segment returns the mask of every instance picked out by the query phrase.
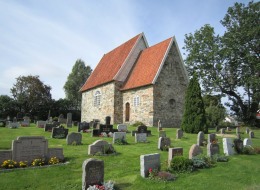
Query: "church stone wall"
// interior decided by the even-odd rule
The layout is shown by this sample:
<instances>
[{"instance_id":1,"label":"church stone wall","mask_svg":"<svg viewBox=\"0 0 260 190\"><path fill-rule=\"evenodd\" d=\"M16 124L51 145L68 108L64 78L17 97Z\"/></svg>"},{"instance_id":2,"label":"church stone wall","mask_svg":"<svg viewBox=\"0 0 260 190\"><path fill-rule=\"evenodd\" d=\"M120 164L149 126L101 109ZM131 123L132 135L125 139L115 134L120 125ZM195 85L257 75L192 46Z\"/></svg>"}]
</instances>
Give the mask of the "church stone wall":
<instances>
[{"instance_id":1,"label":"church stone wall","mask_svg":"<svg viewBox=\"0 0 260 190\"><path fill-rule=\"evenodd\" d=\"M154 88L154 123L158 123L158 120L160 120L163 127L180 127L184 106L184 101L185 93L188 81L188 80L182 68L182 63L177 51L176 45L173 42L173 44L166 59L163 67L155 83Z\"/></svg>"},{"instance_id":2,"label":"church stone wall","mask_svg":"<svg viewBox=\"0 0 260 190\"><path fill-rule=\"evenodd\" d=\"M82 93L82 101L81 120L90 122L94 119L98 119L102 122L100 123L105 123L105 117L110 115L111 119L111 123L114 123L114 110L115 112L114 106L115 88L115 84L116 83L112 82L107 84L106 84ZM100 106L95 107L94 104L94 96L97 90L101 92Z\"/></svg>"},{"instance_id":3,"label":"church stone wall","mask_svg":"<svg viewBox=\"0 0 260 190\"><path fill-rule=\"evenodd\" d=\"M126 103L130 103L130 113L129 122L126 123L132 124L138 121L140 121L144 123L144 124L148 126L152 126L154 125L153 120L153 87L154 86L150 85L148 86L142 87L130 90L124 91L123 94L123 120L126 124L125 117L126 119ZM134 97L137 97L135 96L139 96L140 104L136 106L134 104Z\"/></svg>"}]
</instances>

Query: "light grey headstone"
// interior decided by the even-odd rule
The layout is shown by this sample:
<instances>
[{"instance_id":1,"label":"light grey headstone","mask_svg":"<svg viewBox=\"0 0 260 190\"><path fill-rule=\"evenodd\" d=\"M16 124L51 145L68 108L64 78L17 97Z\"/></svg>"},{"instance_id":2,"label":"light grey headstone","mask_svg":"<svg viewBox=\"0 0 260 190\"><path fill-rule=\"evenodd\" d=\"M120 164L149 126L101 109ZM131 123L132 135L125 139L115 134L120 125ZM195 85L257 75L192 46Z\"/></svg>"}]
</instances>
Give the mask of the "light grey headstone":
<instances>
[{"instance_id":1,"label":"light grey headstone","mask_svg":"<svg viewBox=\"0 0 260 190\"><path fill-rule=\"evenodd\" d=\"M48 151L47 156L49 159L53 157L55 157L59 159L60 161L64 160L63 148L48 148Z\"/></svg>"},{"instance_id":2,"label":"light grey headstone","mask_svg":"<svg viewBox=\"0 0 260 190\"><path fill-rule=\"evenodd\" d=\"M202 150L199 145L195 144L193 144L190 149L189 152L189 159L191 159L196 156L202 153Z\"/></svg>"},{"instance_id":3,"label":"light grey headstone","mask_svg":"<svg viewBox=\"0 0 260 190\"><path fill-rule=\"evenodd\" d=\"M221 128L220 130L220 134L225 134L225 128Z\"/></svg>"},{"instance_id":4,"label":"light grey headstone","mask_svg":"<svg viewBox=\"0 0 260 190\"><path fill-rule=\"evenodd\" d=\"M252 146L252 140L249 138L245 138L243 141L243 146Z\"/></svg>"},{"instance_id":5,"label":"light grey headstone","mask_svg":"<svg viewBox=\"0 0 260 190\"><path fill-rule=\"evenodd\" d=\"M148 177L149 173L149 169L155 170L159 171L160 169L160 154L158 153L153 153L155 154L151 154L141 155L140 158L140 168L141 176L145 178Z\"/></svg>"},{"instance_id":6,"label":"light grey headstone","mask_svg":"<svg viewBox=\"0 0 260 190\"><path fill-rule=\"evenodd\" d=\"M208 144L207 145L207 156L211 157L212 156L216 154L219 154L219 145L215 143L210 143Z\"/></svg>"},{"instance_id":7,"label":"light grey headstone","mask_svg":"<svg viewBox=\"0 0 260 190\"><path fill-rule=\"evenodd\" d=\"M201 130L198 134L197 139L197 145L202 146L203 146L204 138L204 134Z\"/></svg>"},{"instance_id":8,"label":"light grey headstone","mask_svg":"<svg viewBox=\"0 0 260 190\"><path fill-rule=\"evenodd\" d=\"M85 160L82 165L82 171L83 169L82 178L82 190L86 190L88 189L90 185L101 185L104 181L104 162L103 160L99 160L92 158Z\"/></svg>"},{"instance_id":9,"label":"light grey headstone","mask_svg":"<svg viewBox=\"0 0 260 190\"><path fill-rule=\"evenodd\" d=\"M233 142L234 141L230 138L223 138L223 151L226 156L234 155Z\"/></svg>"},{"instance_id":10,"label":"light grey headstone","mask_svg":"<svg viewBox=\"0 0 260 190\"><path fill-rule=\"evenodd\" d=\"M158 133L161 129L162 131L162 125L160 119L158 122Z\"/></svg>"},{"instance_id":11,"label":"light grey headstone","mask_svg":"<svg viewBox=\"0 0 260 190\"><path fill-rule=\"evenodd\" d=\"M115 143L115 141L119 139L119 140L123 140L126 141L126 132L114 132L113 135L113 143Z\"/></svg>"},{"instance_id":12,"label":"light grey headstone","mask_svg":"<svg viewBox=\"0 0 260 190\"><path fill-rule=\"evenodd\" d=\"M135 133L135 142L137 143L142 142L146 142L147 140L147 134L145 133Z\"/></svg>"},{"instance_id":13,"label":"light grey headstone","mask_svg":"<svg viewBox=\"0 0 260 190\"><path fill-rule=\"evenodd\" d=\"M113 149L113 146L109 143L106 141L102 140L98 140L88 146L88 155L95 155L97 153L105 154L105 150L108 148Z\"/></svg>"},{"instance_id":14,"label":"light grey headstone","mask_svg":"<svg viewBox=\"0 0 260 190\"><path fill-rule=\"evenodd\" d=\"M181 139L183 136L183 131L181 129L177 129L176 134L176 139Z\"/></svg>"},{"instance_id":15,"label":"light grey headstone","mask_svg":"<svg viewBox=\"0 0 260 190\"><path fill-rule=\"evenodd\" d=\"M67 127L72 127L72 113L67 113Z\"/></svg>"},{"instance_id":16,"label":"light grey headstone","mask_svg":"<svg viewBox=\"0 0 260 190\"><path fill-rule=\"evenodd\" d=\"M17 122L9 122L8 125L8 127L14 129L19 128L20 124Z\"/></svg>"},{"instance_id":17,"label":"light grey headstone","mask_svg":"<svg viewBox=\"0 0 260 190\"><path fill-rule=\"evenodd\" d=\"M254 137L254 133L255 132L251 131L249 133L249 138L254 138L255 136Z\"/></svg>"},{"instance_id":18,"label":"light grey headstone","mask_svg":"<svg viewBox=\"0 0 260 190\"><path fill-rule=\"evenodd\" d=\"M45 124L46 126L46 121L37 121L36 126L39 128L44 128Z\"/></svg>"},{"instance_id":19,"label":"light grey headstone","mask_svg":"<svg viewBox=\"0 0 260 190\"><path fill-rule=\"evenodd\" d=\"M249 130L250 131L248 127L246 127L246 134L249 134Z\"/></svg>"},{"instance_id":20,"label":"light grey headstone","mask_svg":"<svg viewBox=\"0 0 260 190\"><path fill-rule=\"evenodd\" d=\"M67 145L73 145L71 144L80 145L82 144L81 140L82 142L82 134L80 133L73 132L68 134L66 139Z\"/></svg>"},{"instance_id":21,"label":"light grey headstone","mask_svg":"<svg viewBox=\"0 0 260 190\"><path fill-rule=\"evenodd\" d=\"M123 124L120 124L117 126L118 132L127 132L127 125Z\"/></svg>"},{"instance_id":22,"label":"light grey headstone","mask_svg":"<svg viewBox=\"0 0 260 190\"><path fill-rule=\"evenodd\" d=\"M38 158L42 158L47 155L48 147L48 142L44 137L40 136L25 136L23 137L18 137L17 140L13 140L12 145L13 154L12 152L13 161L14 160L18 162L21 161L28 161L28 163L32 162L34 159Z\"/></svg>"},{"instance_id":23,"label":"light grey headstone","mask_svg":"<svg viewBox=\"0 0 260 190\"><path fill-rule=\"evenodd\" d=\"M170 138L164 137L159 137L158 142L158 149L163 150L164 150L170 147L171 146L171 142Z\"/></svg>"}]
</instances>

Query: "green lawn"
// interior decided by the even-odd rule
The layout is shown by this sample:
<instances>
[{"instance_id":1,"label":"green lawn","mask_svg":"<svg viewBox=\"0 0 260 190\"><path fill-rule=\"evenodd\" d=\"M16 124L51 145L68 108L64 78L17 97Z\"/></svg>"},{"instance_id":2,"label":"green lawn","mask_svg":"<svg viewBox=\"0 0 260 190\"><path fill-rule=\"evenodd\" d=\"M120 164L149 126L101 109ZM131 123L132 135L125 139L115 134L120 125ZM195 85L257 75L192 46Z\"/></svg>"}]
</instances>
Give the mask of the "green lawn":
<instances>
[{"instance_id":1,"label":"green lawn","mask_svg":"<svg viewBox=\"0 0 260 190\"><path fill-rule=\"evenodd\" d=\"M127 133L127 141L130 145L113 145L119 154L111 156L87 156L88 145L100 138L93 137L88 133L83 133L83 145L78 146L66 145L66 139L54 139L50 138L51 132L44 132L42 128L37 128L32 123L30 127L22 127L18 129L0 128L0 150L5 149L10 149L13 140L20 136L45 136L49 143L49 147L63 147L64 155L66 159L69 163L64 165L38 168L17 169L12 171L0 170L0 189L8 189L56 190L81 189L82 179L82 164L84 160L93 157L104 160L105 168L105 181L111 180L114 181L118 190L131 190L176 189L199 189L221 190L242 189L252 190L260 189L260 155L237 155L230 157L229 162L219 163L214 167L209 169L202 169L189 174L179 174L176 181L165 182L153 181L140 177L140 155L155 153L160 153L161 157L161 164L163 171L167 166L166 164L168 156L168 152L157 150L158 136L157 128L148 128L152 130L152 136L147 138L149 142L136 144L130 133ZM167 137L171 137L172 147L183 147L184 151L184 156L188 157L189 150L192 144L196 144L197 135L189 134L184 133L184 138L176 140L176 129L165 129ZM254 146L260 147L260 130L254 129L255 137L252 141ZM216 137L219 139L221 151L223 154L222 141L222 137ZM69 128L69 133L78 131L76 127ZM112 138L102 138L108 142L112 142ZM129 132L136 129L133 127L128 127ZM242 134L243 139L247 137L247 134ZM206 149L204 146L203 151L206 155ZM236 134L234 130L229 134ZM244 132L245 128L240 131Z\"/></svg>"}]
</instances>

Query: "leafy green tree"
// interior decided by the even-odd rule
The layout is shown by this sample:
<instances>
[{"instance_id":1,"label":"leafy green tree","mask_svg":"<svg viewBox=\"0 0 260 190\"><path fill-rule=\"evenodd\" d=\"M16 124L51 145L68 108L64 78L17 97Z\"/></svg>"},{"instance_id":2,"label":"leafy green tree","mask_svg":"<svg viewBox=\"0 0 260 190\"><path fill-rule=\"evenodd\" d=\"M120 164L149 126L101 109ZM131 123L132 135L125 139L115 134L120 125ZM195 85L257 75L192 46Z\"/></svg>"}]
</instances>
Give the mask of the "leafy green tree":
<instances>
[{"instance_id":1,"label":"leafy green tree","mask_svg":"<svg viewBox=\"0 0 260 190\"><path fill-rule=\"evenodd\" d=\"M203 97L203 101L204 103L206 116L207 126L214 127L218 126L224 119L226 115L226 111L225 107L221 104L221 96L218 96L206 95Z\"/></svg>"},{"instance_id":2,"label":"leafy green tree","mask_svg":"<svg viewBox=\"0 0 260 190\"><path fill-rule=\"evenodd\" d=\"M6 119L8 115L9 116L12 117L16 116L16 114L18 111L17 105L14 99L6 95L0 95L0 118L2 119Z\"/></svg>"},{"instance_id":3,"label":"leafy green tree","mask_svg":"<svg viewBox=\"0 0 260 190\"><path fill-rule=\"evenodd\" d=\"M212 26L206 25L202 27L193 34L185 34L185 46L184 48L188 53L187 57L185 61L188 70L191 75L195 72L198 73L199 79L201 81L204 91L208 93L215 92L228 96L229 100L228 106L230 106L231 110L245 122L249 122L255 119L255 115L260 99L260 69L259 54L260 50L259 46L260 36L260 2L249 2L247 6L241 3L235 3L234 6L229 8L224 18L221 22L226 29L224 36L216 35Z\"/></svg>"},{"instance_id":4,"label":"leafy green tree","mask_svg":"<svg viewBox=\"0 0 260 190\"><path fill-rule=\"evenodd\" d=\"M208 133L208 128L206 124L206 119L205 114L204 103L201 94L201 89L196 74L194 74L192 79L191 79L187 89L186 91L185 98L184 112L181 125L182 130L188 133L198 133L199 131L203 131L204 133Z\"/></svg>"},{"instance_id":5,"label":"leafy green tree","mask_svg":"<svg viewBox=\"0 0 260 190\"><path fill-rule=\"evenodd\" d=\"M29 113L32 115L34 115L40 107L45 106L43 105L48 105L51 100L51 92L50 94L51 87L49 86L44 84L39 78L39 76L34 76L28 75L30 76L20 76L16 78L16 82L11 89L11 92L19 107L19 111L25 113Z\"/></svg>"},{"instance_id":6,"label":"leafy green tree","mask_svg":"<svg viewBox=\"0 0 260 190\"><path fill-rule=\"evenodd\" d=\"M72 71L67 78L67 80L63 88L64 88L66 97L69 100L73 102L74 108L74 109L79 110L80 110L81 104L81 92L79 92L80 89L86 81L87 79L90 75L92 71L93 70L89 67L91 66L85 66L84 60L78 59L75 63L72 69Z\"/></svg>"}]
</instances>

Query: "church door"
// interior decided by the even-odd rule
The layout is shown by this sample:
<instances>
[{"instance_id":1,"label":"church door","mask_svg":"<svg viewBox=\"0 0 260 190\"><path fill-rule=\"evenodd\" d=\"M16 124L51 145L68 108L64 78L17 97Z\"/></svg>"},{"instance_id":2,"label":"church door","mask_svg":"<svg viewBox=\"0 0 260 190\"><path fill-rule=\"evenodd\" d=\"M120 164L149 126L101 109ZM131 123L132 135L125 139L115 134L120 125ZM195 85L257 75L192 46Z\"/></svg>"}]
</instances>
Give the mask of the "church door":
<instances>
[{"instance_id":1,"label":"church door","mask_svg":"<svg viewBox=\"0 0 260 190\"><path fill-rule=\"evenodd\" d=\"M126 103L125 108L126 108L125 111L125 121L128 122L130 117L130 104L128 103Z\"/></svg>"}]
</instances>

